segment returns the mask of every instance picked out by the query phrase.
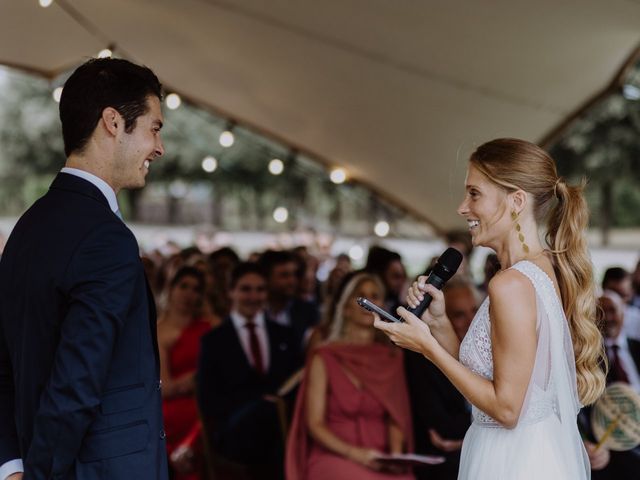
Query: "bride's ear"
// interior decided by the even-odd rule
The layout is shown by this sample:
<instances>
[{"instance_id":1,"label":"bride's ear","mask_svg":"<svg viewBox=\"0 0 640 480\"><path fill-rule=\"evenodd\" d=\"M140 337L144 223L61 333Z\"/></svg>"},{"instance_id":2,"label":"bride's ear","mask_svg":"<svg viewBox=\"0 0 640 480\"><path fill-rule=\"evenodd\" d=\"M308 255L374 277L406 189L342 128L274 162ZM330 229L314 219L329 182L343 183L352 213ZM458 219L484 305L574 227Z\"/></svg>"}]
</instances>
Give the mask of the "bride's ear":
<instances>
[{"instance_id":1,"label":"bride's ear","mask_svg":"<svg viewBox=\"0 0 640 480\"><path fill-rule=\"evenodd\" d=\"M527 193L520 189L509 194L511 211L520 214L526 209L528 201L528 197Z\"/></svg>"}]
</instances>

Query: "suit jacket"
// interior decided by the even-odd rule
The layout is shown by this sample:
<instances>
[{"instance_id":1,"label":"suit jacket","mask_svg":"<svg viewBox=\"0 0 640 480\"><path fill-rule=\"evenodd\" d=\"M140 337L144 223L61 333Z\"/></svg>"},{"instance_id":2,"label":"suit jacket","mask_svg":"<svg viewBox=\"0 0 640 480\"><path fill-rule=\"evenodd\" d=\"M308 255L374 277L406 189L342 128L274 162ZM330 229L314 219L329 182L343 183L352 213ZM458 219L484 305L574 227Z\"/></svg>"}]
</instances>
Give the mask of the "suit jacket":
<instances>
[{"instance_id":1,"label":"suit jacket","mask_svg":"<svg viewBox=\"0 0 640 480\"><path fill-rule=\"evenodd\" d=\"M254 441L258 450L260 442L277 442L279 438L273 438L273 430L278 428L275 409L262 397L275 394L279 388L302 364L300 352L295 343L291 329L277 324L269 320L265 321L270 352L270 361L268 371L265 375L259 375L251 365L243 349L232 321L228 318L222 325L203 336L197 378L198 404L209 435L218 449L224 449L223 453L236 460L248 462L256 457L256 452L250 451L249 441ZM236 451L242 449L247 451L240 453ZM243 446L234 448L235 443Z\"/></svg>"},{"instance_id":2,"label":"suit jacket","mask_svg":"<svg viewBox=\"0 0 640 480\"><path fill-rule=\"evenodd\" d=\"M303 349L305 337L305 333L319 322L319 311L317 306L315 303L298 299L294 299L289 308L289 314L291 321L291 328L293 332L294 341L296 345Z\"/></svg>"},{"instance_id":3,"label":"suit jacket","mask_svg":"<svg viewBox=\"0 0 640 480\"><path fill-rule=\"evenodd\" d=\"M111 210L104 195L89 181L61 172L54 181L49 191L24 214L13 230L0 263L0 464L15 458L22 458L27 479L167 479L165 445L162 418L154 302L146 281L135 236Z\"/></svg>"},{"instance_id":4,"label":"suit jacket","mask_svg":"<svg viewBox=\"0 0 640 480\"><path fill-rule=\"evenodd\" d=\"M621 478L628 478L629 472L636 472L640 471L640 446L627 451L610 451L610 463L602 470L592 472L592 480L615 480ZM580 412L578 418L579 427L583 435L587 437L592 443L597 443L591 427L591 407L585 407ZM640 341L629 338L627 338L628 348L637 370L640 372Z\"/></svg>"}]
</instances>

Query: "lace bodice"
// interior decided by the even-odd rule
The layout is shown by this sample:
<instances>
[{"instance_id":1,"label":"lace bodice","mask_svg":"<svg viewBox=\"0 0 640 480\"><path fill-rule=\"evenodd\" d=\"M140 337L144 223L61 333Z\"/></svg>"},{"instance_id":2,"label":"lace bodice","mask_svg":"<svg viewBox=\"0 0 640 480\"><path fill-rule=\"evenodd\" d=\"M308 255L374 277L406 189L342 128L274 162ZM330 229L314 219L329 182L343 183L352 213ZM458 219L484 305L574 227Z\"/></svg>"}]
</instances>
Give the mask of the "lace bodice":
<instances>
[{"instance_id":1,"label":"lace bodice","mask_svg":"<svg viewBox=\"0 0 640 480\"><path fill-rule=\"evenodd\" d=\"M564 313L552 281L544 271L530 261L521 261L511 267L525 275L532 283L535 289L538 314L537 331L539 344L538 349L546 347L540 344L541 338L540 334L541 318L547 327L544 332L544 342L548 344L552 335L563 337L563 322L566 323ZM487 296L476 314L465 337L460 345L459 358L462 364L477 374L488 379L493 380L493 361L491 339L491 327L489 311L490 300ZM551 379L549 361L542 365L537 359L518 424L518 425L535 423L545 418L554 412L558 413L556 390ZM488 426L501 427L499 423L479 409L473 406L472 411L475 422Z\"/></svg>"}]
</instances>

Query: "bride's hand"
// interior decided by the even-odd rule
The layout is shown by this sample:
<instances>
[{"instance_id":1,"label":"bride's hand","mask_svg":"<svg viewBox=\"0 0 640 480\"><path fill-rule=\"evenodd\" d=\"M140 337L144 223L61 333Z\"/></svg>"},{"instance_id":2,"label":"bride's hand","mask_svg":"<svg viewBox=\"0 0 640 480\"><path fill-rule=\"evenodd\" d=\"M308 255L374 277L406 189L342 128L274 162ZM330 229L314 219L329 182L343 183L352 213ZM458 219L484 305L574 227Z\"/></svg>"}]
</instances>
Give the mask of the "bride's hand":
<instances>
[{"instance_id":1,"label":"bride's hand","mask_svg":"<svg viewBox=\"0 0 640 480\"><path fill-rule=\"evenodd\" d=\"M424 298L425 294L429 294L432 298L430 305L421 318L431 326L436 326L448 321L446 316L444 296L442 291L432 285L425 283L428 277L424 276L420 276L410 287L407 294L407 303L411 308L415 308Z\"/></svg>"},{"instance_id":2,"label":"bride's hand","mask_svg":"<svg viewBox=\"0 0 640 480\"><path fill-rule=\"evenodd\" d=\"M378 315L374 313L374 326L385 333L393 343L400 347L420 353L429 357L432 351L438 346L438 342L432 335L428 325L404 308L400 307L396 312L405 321L396 323L382 321Z\"/></svg>"}]
</instances>

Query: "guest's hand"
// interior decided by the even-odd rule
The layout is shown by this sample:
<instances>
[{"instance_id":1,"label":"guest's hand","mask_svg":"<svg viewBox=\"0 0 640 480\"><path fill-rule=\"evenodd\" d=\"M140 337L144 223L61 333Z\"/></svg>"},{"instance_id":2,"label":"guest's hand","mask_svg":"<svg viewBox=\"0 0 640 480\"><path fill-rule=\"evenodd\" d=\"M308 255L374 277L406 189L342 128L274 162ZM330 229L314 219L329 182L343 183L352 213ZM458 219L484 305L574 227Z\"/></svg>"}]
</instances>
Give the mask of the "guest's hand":
<instances>
[{"instance_id":1,"label":"guest's hand","mask_svg":"<svg viewBox=\"0 0 640 480\"><path fill-rule=\"evenodd\" d=\"M195 467L195 455L193 450L190 446L181 445L175 449L172 453L170 457L171 465L173 466L177 473L184 474L189 473L193 471Z\"/></svg>"},{"instance_id":2,"label":"guest's hand","mask_svg":"<svg viewBox=\"0 0 640 480\"><path fill-rule=\"evenodd\" d=\"M435 429L429 429L429 437L433 445L440 450L446 452L454 452L460 450L462 447L463 440L451 440L441 437Z\"/></svg>"},{"instance_id":3,"label":"guest's hand","mask_svg":"<svg viewBox=\"0 0 640 480\"><path fill-rule=\"evenodd\" d=\"M584 442L585 446L589 459L592 470L601 470L605 468L608 464L610 460L610 452L606 447L602 446L596 450L596 444L585 440Z\"/></svg>"},{"instance_id":4,"label":"guest's hand","mask_svg":"<svg viewBox=\"0 0 640 480\"><path fill-rule=\"evenodd\" d=\"M17 472L19 473L15 473L7 477L6 480L22 480L23 476L23 473L21 472Z\"/></svg>"},{"instance_id":5,"label":"guest's hand","mask_svg":"<svg viewBox=\"0 0 640 480\"><path fill-rule=\"evenodd\" d=\"M375 459L382 454L376 450L363 448L353 447L348 451L347 457L353 461L370 469L377 471L381 469L381 465Z\"/></svg>"},{"instance_id":6,"label":"guest's hand","mask_svg":"<svg viewBox=\"0 0 640 480\"><path fill-rule=\"evenodd\" d=\"M393 343L400 347L408 349L422 354L430 358L430 354L437 348L438 343L431 333L430 327L424 322L404 308L400 307L396 311L398 315L404 319L404 322L395 323L382 321L378 315L374 314L374 326L385 333Z\"/></svg>"}]
</instances>

